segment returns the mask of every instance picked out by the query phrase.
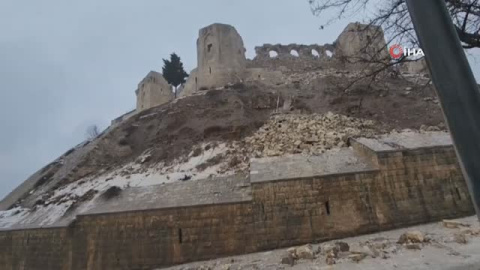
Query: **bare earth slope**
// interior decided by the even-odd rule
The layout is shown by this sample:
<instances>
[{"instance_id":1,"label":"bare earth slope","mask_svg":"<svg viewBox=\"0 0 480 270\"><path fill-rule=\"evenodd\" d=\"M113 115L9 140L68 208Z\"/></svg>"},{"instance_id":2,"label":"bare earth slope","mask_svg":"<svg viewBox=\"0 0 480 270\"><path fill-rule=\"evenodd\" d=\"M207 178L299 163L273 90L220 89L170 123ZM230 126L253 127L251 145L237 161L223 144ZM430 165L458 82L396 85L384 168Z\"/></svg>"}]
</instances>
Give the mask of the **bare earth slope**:
<instances>
[{"instance_id":1,"label":"bare earth slope","mask_svg":"<svg viewBox=\"0 0 480 270\"><path fill-rule=\"evenodd\" d=\"M384 76L373 81L364 81L347 88L356 75L351 73L328 70L312 70L301 73L293 73L285 76L282 83L253 82L228 86L224 89L204 91L140 113L116 126L110 127L96 139L79 145L31 177L28 185L21 186L0 203L0 209L9 211L0 212L0 227L6 228L22 226L47 226L69 221L77 213L87 210L90 201L111 186L146 186L179 181L202 179L212 176L240 173L246 169L249 157L270 156L295 153L316 154L315 149L321 152L331 147L346 147L346 137L359 135L366 136L388 132L393 129L418 128L443 129L443 117L432 88L423 77L408 78ZM422 83L412 83L412 78Z\"/></svg>"}]
</instances>

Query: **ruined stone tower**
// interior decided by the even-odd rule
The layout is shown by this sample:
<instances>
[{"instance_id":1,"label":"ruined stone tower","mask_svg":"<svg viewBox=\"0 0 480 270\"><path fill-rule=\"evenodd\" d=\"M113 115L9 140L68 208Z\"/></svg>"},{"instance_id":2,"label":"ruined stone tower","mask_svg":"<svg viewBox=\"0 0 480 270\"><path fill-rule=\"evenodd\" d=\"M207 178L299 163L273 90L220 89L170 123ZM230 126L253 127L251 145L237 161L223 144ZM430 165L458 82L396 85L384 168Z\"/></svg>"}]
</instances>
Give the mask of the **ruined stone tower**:
<instances>
[{"instance_id":1,"label":"ruined stone tower","mask_svg":"<svg viewBox=\"0 0 480 270\"><path fill-rule=\"evenodd\" d=\"M152 71L140 82L136 91L137 98L137 102L136 111L139 112L146 109L164 104L174 99L174 95L172 91L171 87L164 78L162 74Z\"/></svg>"},{"instance_id":2,"label":"ruined stone tower","mask_svg":"<svg viewBox=\"0 0 480 270\"><path fill-rule=\"evenodd\" d=\"M229 25L216 23L201 29L200 28L197 44L197 68L192 71L185 87L184 93L187 94L203 89L215 88L224 86L229 83L234 83L242 80L246 69L246 61L244 44L241 37L234 27Z\"/></svg>"},{"instance_id":3,"label":"ruined stone tower","mask_svg":"<svg viewBox=\"0 0 480 270\"><path fill-rule=\"evenodd\" d=\"M390 60L383 31L381 27L362 24L357 22L355 23L349 23L337 39L336 44L336 52L338 57L347 57L352 59L359 58L368 59L371 57L375 56L373 60L383 60L387 61Z\"/></svg>"}]
</instances>

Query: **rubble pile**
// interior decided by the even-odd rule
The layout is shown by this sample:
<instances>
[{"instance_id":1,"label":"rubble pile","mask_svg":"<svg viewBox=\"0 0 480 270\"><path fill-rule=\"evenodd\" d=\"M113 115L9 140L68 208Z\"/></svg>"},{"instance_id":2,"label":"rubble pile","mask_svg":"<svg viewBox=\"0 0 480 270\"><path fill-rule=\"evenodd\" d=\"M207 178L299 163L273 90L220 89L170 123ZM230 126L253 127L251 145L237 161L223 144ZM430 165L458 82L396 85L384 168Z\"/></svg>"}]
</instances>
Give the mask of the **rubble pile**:
<instances>
[{"instance_id":1,"label":"rubble pile","mask_svg":"<svg viewBox=\"0 0 480 270\"><path fill-rule=\"evenodd\" d=\"M276 115L272 116L270 120L253 135L245 139L246 147L251 154L256 158L270 156L278 156L286 154L299 154L318 155L323 153L327 150L334 148L347 146L347 141L349 137L354 137L359 136L370 137L375 134L375 122L370 120L364 120L331 113L332 112L322 115L314 114L310 115L288 114Z\"/></svg>"},{"instance_id":2,"label":"rubble pile","mask_svg":"<svg viewBox=\"0 0 480 270\"><path fill-rule=\"evenodd\" d=\"M310 85L316 80L320 78L332 77L343 78L357 78L363 75L362 71L357 71L341 70L330 68L329 69L311 70L299 73L295 72L289 74L283 78L284 84L291 84L300 83L304 85Z\"/></svg>"},{"instance_id":3,"label":"rubble pile","mask_svg":"<svg viewBox=\"0 0 480 270\"><path fill-rule=\"evenodd\" d=\"M279 156L291 154L319 155L330 149L336 148L347 147L347 138L360 136L365 137L371 137L378 133L378 125L373 121L354 118L329 112L323 115L317 114L282 114L272 115L270 119L258 130L252 135L239 142L234 142L229 145L229 149L224 156L227 160L223 169L225 171L234 169L240 171L248 168L248 164L249 158L257 158Z\"/></svg>"}]
</instances>

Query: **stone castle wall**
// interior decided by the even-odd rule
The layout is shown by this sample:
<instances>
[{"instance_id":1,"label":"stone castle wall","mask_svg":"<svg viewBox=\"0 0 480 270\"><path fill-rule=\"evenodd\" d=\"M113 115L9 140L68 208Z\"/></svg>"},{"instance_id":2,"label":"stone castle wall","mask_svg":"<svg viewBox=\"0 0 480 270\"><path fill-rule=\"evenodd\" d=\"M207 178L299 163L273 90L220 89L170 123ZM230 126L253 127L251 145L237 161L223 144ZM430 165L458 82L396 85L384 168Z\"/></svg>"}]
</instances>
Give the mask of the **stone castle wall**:
<instances>
[{"instance_id":1,"label":"stone castle wall","mask_svg":"<svg viewBox=\"0 0 480 270\"><path fill-rule=\"evenodd\" d=\"M358 23L350 23L342 32L334 43L321 45L315 44L310 45L294 44L283 45L281 44L264 44L263 46L255 47L256 57L248 63L248 67L276 70L283 68L287 70L297 71L328 68L345 69L359 69L359 66L366 67L374 65L376 61L381 63L390 59L383 31L380 27L365 25Z\"/></svg>"},{"instance_id":2,"label":"stone castle wall","mask_svg":"<svg viewBox=\"0 0 480 270\"><path fill-rule=\"evenodd\" d=\"M199 88L212 88L240 81L246 68L246 61L244 44L241 37L233 26L222 24L215 24L202 28L199 32L199 37L197 41L197 56L198 54L197 76L199 79Z\"/></svg>"},{"instance_id":3,"label":"stone castle wall","mask_svg":"<svg viewBox=\"0 0 480 270\"><path fill-rule=\"evenodd\" d=\"M197 91L213 88L222 87L230 83L235 83L239 82L245 77L246 63L245 51L243 39L234 27L229 25L216 23L199 30L199 36L197 40L197 68L192 70L181 95L183 96L191 94Z\"/></svg>"},{"instance_id":4,"label":"stone castle wall","mask_svg":"<svg viewBox=\"0 0 480 270\"><path fill-rule=\"evenodd\" d=\"M473 214L474 210L452 146L440 146L401 150L375 151L359 142L351 141L357 152L372 163L373 167L351 172L298 178L287 178L271 179L256 177L250 179L250 199L229 202L133 211L90 214L79 216L68 228L32 229L0 232L0 264L7 269L37 269L38 265L46 265L48 269L147 269L186 262L259 251L355 235Z\"/></svg>"},{"instance_id":5,"label":"stone castle wall","mask_svg":"<svg viewBox=\"0 0 480 270\"><path fill-rule=\"evenodd\" d=\"M255 47L256 56L252 60L246 59L243 39L234 27L229 25L216 23L199 30L199 36L197 40L197 67L191 71L186 82L181 88L180 97L191 95L201 90L216 89L223 89L226 85L249 81L263 81L272 84L282 83L283 73L296 72L318 69L329 69L363 71L368 72L385 66L391 60L383 31L381 27L350 22L333 43L321 45L315 44L310 45L292 44L285 45L277 44L265 44L261 46ZM139 84L137 92L137 111L143 110L169 102L175 98L171 91L164 91L171 88L160 73L152 72ZM412 74L424 74L428 71L424 61L408 62L402 64L400 70ZM150 80L159 81L151 84Z\"/></svg>"},{"instance_id":6,"label":"stone castle wall","mask_svg":"<svg viewBox=\"0 0 480 270\"><path fill-rule=\"evenodd\" d=\"M325 68L342 66L342 64L336 57L335 47L331 44L323 45L311 45L291 44L287 45L277 44L265 44L262 46L255 47L256 56L253 60L249 60L247 64L248 68L263 68L269 70L296 70L294 71L308 70L318 68Z\"/></svg>"},{"instance_id":7,"label":"stone castle wall","mask_svg":"<svg viewBox=\"0 0 480 270\"><path fill-rule=\"evenodd\" d=\"M72 254L71 252L73 235L69 233L69 229L65 227L59 228L40 228L24 230L18 230L0 233L0 263L1 269L9 270L24 269L70 269Z\"/></svg>"}]
</instances>

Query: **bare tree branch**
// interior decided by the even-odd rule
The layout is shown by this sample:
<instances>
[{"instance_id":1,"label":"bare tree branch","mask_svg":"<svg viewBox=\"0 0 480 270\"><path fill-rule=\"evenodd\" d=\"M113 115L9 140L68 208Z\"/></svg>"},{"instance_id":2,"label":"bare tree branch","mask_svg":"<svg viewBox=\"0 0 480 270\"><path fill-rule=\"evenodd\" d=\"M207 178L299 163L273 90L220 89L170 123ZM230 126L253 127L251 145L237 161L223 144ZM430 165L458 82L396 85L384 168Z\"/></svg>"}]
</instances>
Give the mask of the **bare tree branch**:
<instances>
[{"instance_id":1,"label":"bare tree branch","mask_svg":"<svg viewBox=\"0 0 480 270\"><path fill-rule=\"evenodd\" d=\"M396 43L409 43L405 45L418 45L418 43L406 5L405 0L388 0L384 2L378 2L367 0L309 0L310 6L313 14L317 16L329 14L327 25L335 21L365 12L366 24L380 26L384 29L386 36L395 36ZM456 27L460 39L464 44L464 48L480 48L480 7L479 0L445 0L448 8ZM373 15L368 15L366 11L369 6L371 7L373 4L377 5L373 7L375 11Z\"/></svg>"},{"instance_id":2,"label":"bare tree branch","mask_svg":"<svg viewBox=\"0 0 480 270\"><path fill-rule=\"evenodd\" d=\"M88 140L92 140L98 137L100 133L99 129L97 125L92 125L88 127L86 132L86 136Z\"/></svg>"}]
</instances>

